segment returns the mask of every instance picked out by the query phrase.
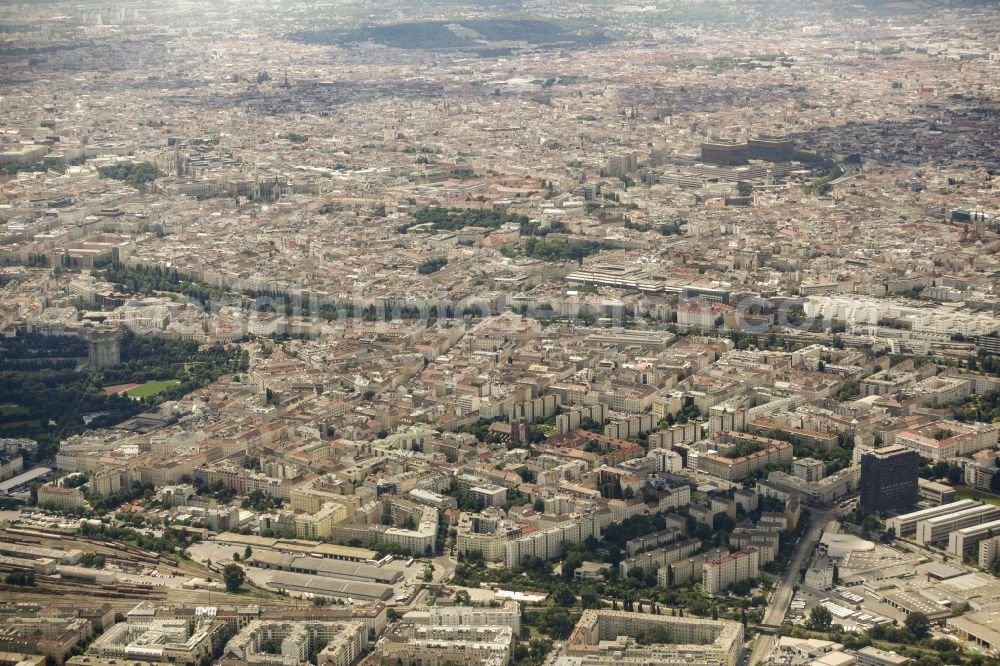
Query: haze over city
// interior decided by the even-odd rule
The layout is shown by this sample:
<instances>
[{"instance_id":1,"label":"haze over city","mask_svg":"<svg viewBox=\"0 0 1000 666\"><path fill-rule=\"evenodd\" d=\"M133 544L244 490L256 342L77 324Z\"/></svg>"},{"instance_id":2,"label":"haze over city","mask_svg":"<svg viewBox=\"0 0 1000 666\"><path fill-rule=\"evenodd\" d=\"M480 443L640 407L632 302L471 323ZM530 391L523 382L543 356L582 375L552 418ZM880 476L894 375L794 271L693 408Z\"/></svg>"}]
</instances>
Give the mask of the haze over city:
<instances>
[{"instance_id":1,"label":"haze over city","mask_svg":"<svg viewBox=\"0 0 1000 666\"><path fill-rule=\"evenodd\" d=\"M976 0L553 0L25 1L0 3L0 666L1000 666L1000 4Z\"/></svg>"}]
</instances>

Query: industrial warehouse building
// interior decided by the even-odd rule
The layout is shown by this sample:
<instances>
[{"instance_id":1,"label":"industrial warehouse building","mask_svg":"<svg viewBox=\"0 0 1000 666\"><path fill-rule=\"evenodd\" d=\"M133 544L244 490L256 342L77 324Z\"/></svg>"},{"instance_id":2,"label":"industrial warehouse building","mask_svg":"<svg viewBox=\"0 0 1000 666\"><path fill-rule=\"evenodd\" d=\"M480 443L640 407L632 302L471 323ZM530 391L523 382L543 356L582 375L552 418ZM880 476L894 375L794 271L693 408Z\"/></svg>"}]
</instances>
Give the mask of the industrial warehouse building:
<instances>
[{"instance_id":1,"label":"industrial warehouse building","mask_svg":"<svg viewBox=\"0 0 1000 666\"><path fill-rule=\"evenodd\" d=\"M329 577L286 572L277 572L265 586L275 590L303 593L308 593L318 596L366 601L388 601L393 595L393 588L385 585L370 583L344 581Z\"/></svg>"},{"instance_id":2,"label":"industrial warehouse building","mask_svg":"<svg viewBox=\"0 0 1000 666\"><path fill-rule=\"evenodd\" d=\"M376 558L376 551L366 548L354 547L322 542L296 539L282 539L240 534L231 532L225 532L218 535L214 540L220 543L243 547L249 546L253 549L264 548L282 552L304 555L315 555L330 559L358 562L367 562Z\"/></svg>"},{"instance_id":3,"label":"industrial warehouse building","mask_svg":"<svg viewBox=\"0 0 1000 666\"><path fill-rule=\"evenodd\" d=\"M251 566L303 574L335 578L346 580L387 585L392 585L402 580L403 574L398 568L377 566L346 561L312 557L298 556L267 551L254 552L248 562Z\"/></svg>"}]
</instances>

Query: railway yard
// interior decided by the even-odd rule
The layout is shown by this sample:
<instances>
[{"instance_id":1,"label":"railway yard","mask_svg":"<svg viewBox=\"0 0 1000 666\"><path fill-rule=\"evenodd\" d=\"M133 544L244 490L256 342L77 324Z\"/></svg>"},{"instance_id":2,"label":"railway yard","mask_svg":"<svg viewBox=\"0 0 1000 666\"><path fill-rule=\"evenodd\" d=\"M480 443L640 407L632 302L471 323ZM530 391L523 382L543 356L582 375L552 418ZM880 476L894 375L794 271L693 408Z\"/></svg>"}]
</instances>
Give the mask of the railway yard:
<instances>
[{"instance_id":1,"label":"railway yard","mask_svg":"<svg viewBox=\"0 0 1000 666\"><path fill-rule=\"evenodd\" d=\"M37 603L52 607L71 608L88 608L108 604L121 611L133 608L138 601L150 601L177 606L228 605L267 602L268 606L303 606L303 601L254 587L239 594L227 593L218 574L201 565L175 557L169 557L119 541L103 540L47 528L6 527L0 530L0 579L13 572L31 570L35 571L35 586L27 587L0 583L0 602ZM104 568L91 568L77 565L86 554L104 557Z\"/></svg>"}]
</instances>

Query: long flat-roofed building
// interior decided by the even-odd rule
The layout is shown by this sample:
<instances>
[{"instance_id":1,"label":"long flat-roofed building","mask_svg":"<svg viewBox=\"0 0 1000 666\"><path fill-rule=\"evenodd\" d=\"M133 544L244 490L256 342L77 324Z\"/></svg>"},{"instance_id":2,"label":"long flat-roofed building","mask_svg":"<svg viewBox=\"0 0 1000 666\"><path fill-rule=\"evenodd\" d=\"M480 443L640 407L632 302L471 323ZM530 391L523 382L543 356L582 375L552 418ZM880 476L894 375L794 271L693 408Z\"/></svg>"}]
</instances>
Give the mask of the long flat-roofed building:
<instances>
[{"instance_id":1,"label":"long flat-roofed building","mask_svg":"<svg viewBox=\"0 0 1000 666\"><path fill-rule=\"evenodd\" d=\"M976 501L969 499L965 499L946 505L933 507L896 516L886 520L886 529L894 529L896 536L905 536L915 533L919 522L931 518L961 511L977 505Z\"/></svg>"},{"instance_id":2,"label":"long flat-roofed building","mask_svg":"<svg viewBox=\"0 0 1000 666\"><path fill-rule=\"evenodd\" d=\"M572 272L567 275L565 279L570 282L585 284L592 284L617 288L630 289L635 289L646 292L661 292L663 288L663 283L651 280L647 276L631 267L612 265L602 265Z\"/></svg>"},{"instance_id":3,"label":"long flat-roofed building","mask_svg":"<svg viewBox=\"0 0 1000 666\"><path fill-rule=\"evenodd\" d=\"M903 666L911 661L909 658L901 656L893 652L884 651L874 647L869 646L858 651L857 662L860 666Z\"/></svg>"},{"instance_id":4,"label":"long flat-roofed building","mask_svg":"<svg viewBox=\"0 0 1000 666\"><path fill-rule=\"evenodd\" d=\"M271 589L312 594L317 596L348 599L358 599L366 601L385 601L391 598L394 590L389 586L372 583L339 580L328 577L287 572L277 572L266 585Z\"/></svg>"},{"instance_id":5,"label":"long flat-roofed building","mask_svg":"<svg viewBox=\"0 0 1000 666\"><path fill-rule=\"evenodd\" d=\"M1000 649L1000 629L997 628L1000 623L1000 611L985 611L976 613L968 613L958 617L951 617L946 620L946 625L955 632L957 636L973 644L984 651L993 652Z\"/></svg>"},{"instance_id":6,"label":"long flat-roofed building","mask_svg":"<svg viewBox=\"0 0 1000 666\"><path fill-rule=\"evenodd\" d=\"M930 599L923 596L916 591L909 591L897 589L882 594L882 601L892 607L902 611L907 615L914 612L919 612L925 614L934 623L952 615L950 609Z\"/></svg>"},{"instance_id":7,"label":"long flat-roofed building","mask_svg":"<svg viewBox=\"0 0 1000 666\"><path fill-rule=\"evenodd\" d=\"M988 504L981 504L956 512L937 516L920 521L917 526L916 541L921 544L932 544L946 540L951 532L968 527L1000 519L1000 507Z\"/></svg>"},{"instance_id":8,"label":"long flat-roofed building","mask_svg":"<svg viewBox=\"0 0 1000 666\"><path fill-rule=\"evenodd\" d=\"M215 541L231 545L244 546L250 545L252 549L267 548L282 552L309 555L316 555L326 558L341 560L361 562L375 559L376 551L369 549L307 540L293 539L281 539L241 534L230 532L223 532L216 537Z\"/></svg>"},{"instance_id":9,"label":"long flat-roofed building","mask_svg":"<svg viewBox=\"0 0 1000 666\"><path fill-rule=\"evenodd\" d=\"M955 502L956 490L949 485L920 478L918 481L918 495L921 500L924 500L936 505L943 505Z\"/></svg>"},{"instance_id":10,"label":"long flat-roofed building","mask_svg":"<svg viewBox=\"0 0 1000 666\"><path fill-rule=\"evenodd\" d=\"M948 552L959 556L963 556L970 550L976 547L980 541L990 538L1000 532L1000 520L992 521L954 531L949 534L948 548Z\"/></svg>"},{"instance_id":11,"label":"long flat-roofed building","mask_svg":"<svg viewBox=\"0 0 1000 666\"><path fill-rule=\"evenodd\" d=\"M262 568L355 581L391 585L397 583L403 576L401 569L391 566L378 566L345 561L278 553L271 551L259 551L253 553L248 563Z\"/></svg>"},{"instance_id":12,"label":"long flat-roofed building","mask_svg":"<svg viewBox=\"0 0 1000 666\"><path fill-rule=\"evenodd\" d=\"M63 550L17 543L7 543L0 541L0 555L29 559L38 559L53 560L60 563L73 565L77 564L84 555L83 551L75 549Z\"/></svg>"}]
</instances>

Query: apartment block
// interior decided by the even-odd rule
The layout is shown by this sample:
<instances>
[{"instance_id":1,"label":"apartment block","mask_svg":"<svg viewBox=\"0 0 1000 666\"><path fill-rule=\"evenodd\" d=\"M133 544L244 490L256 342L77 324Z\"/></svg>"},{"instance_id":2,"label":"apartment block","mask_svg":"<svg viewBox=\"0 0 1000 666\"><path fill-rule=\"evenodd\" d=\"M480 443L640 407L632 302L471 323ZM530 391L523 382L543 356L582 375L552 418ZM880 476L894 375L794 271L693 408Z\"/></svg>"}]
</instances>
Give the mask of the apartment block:
<instances>
[{"instance_id":1,"label":"apartment block","mask_svg":"<svg viewBox=\"0 0 1000 666\"><path fill-rule=\"evenodd\" d=\"M759 552L752 548L747 550L738 552L705 564L702 581L703 588L707 594L717 594L724 590L734 583L757 577L759 573L760 559Z\"/></svg>"},{"instance_id":2,"label":"apartment block","mask_svg":"<svg viewBox=\"0 0 1000 666\"><path fill-rule=\"evenodd\" d=\"M743 654L743 626L737 622L676 617L608 610L585 610L570 636L566 646L566 655L556 661L556 666L567 666L584 658L587 664L598 666L626 663L698 663L722 666L736 666ZM639 645L633 638L652 626L661 626L672 639L669 644Z\"/></svg>"}]
</instances>

